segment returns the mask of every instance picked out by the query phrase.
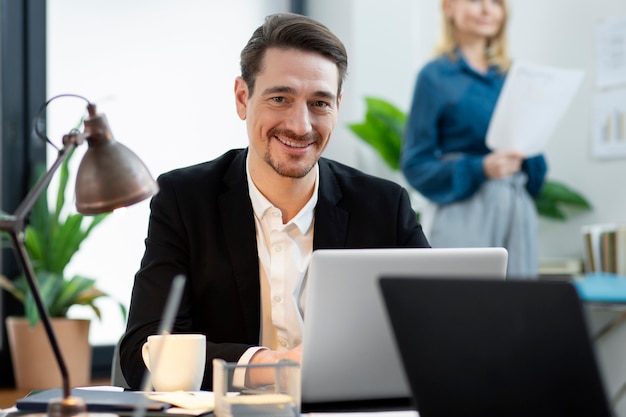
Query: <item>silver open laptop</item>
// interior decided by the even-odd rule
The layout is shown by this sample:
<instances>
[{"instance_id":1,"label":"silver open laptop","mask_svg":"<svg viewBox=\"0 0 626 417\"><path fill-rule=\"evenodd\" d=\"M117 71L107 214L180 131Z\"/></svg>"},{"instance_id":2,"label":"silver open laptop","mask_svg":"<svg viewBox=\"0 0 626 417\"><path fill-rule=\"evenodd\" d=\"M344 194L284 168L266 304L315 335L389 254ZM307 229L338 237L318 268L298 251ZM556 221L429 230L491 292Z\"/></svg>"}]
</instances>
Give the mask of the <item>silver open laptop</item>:
<instances>
[{"instance_id":1,"label":"silver open laptop","mask_svg":"<svg viewBox=\"0 0 626 417\"><path fill-rule=\"evenodd\" d=\"M508 252L503 248L417 249L402 248L398 249L328 249L314 251L309 268L305 308L302 359L302 398L303 406L307 404L365 400L410 399L410 390L403 371L401 359L396 347L392 330L378 285L378 280L382 275L409 276L473 277L478 276L504 279L506 272Z\"/></svg>"}]
</instances>

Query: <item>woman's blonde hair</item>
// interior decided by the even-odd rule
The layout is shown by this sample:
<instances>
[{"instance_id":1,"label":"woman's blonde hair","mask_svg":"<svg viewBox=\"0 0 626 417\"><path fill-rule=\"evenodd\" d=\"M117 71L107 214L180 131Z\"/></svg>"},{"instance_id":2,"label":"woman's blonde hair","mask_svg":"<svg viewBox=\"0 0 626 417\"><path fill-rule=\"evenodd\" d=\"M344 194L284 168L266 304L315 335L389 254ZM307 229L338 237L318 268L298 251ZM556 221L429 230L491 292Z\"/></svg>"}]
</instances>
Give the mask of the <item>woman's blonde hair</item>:
<instances>
[{"instance_id":1,"label":"woman's blonde hair","mask_svg":"<svg viewBox=\"0 0 626 417\"><path fill-rule=\"evenodd\" d=\"M501 27L498 33L488 41L488 45L486 51L486 55L488 62L492 65L497 67L504 72L510 67L511 61L508 52L508 43L506 35L506 27L508 19L508 9L505 0L501 0L504 15ZM442 21L440 38L435 48L435 54L446 54L453 59L456 59L455 49L458 44L458 42L454 35L453 21L447 18L443 11L446 2L451 0L442 0Z\"/></svg>"}]
</instances>

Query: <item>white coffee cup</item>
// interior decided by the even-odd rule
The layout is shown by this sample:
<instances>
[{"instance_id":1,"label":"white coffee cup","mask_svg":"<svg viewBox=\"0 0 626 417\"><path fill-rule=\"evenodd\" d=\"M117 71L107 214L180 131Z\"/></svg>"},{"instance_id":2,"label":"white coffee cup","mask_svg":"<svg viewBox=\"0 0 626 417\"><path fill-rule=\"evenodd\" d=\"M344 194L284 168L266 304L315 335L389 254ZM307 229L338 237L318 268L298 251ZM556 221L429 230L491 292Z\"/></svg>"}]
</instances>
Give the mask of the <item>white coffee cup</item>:
<instances>
[{"instance_id":1,"label":"white coffee cup","mask_svg":"<svg viewBox=\"0 0 626 417\"><path fill-rule=\"evenodd\" d=\"M149 337L142 347L142 357L150 373L153 388L157 391L196 391L200 390L205 368L206 356L206 336L201 334L172 334L168 335L153 335Z\"/></svg>"}]
</instances>

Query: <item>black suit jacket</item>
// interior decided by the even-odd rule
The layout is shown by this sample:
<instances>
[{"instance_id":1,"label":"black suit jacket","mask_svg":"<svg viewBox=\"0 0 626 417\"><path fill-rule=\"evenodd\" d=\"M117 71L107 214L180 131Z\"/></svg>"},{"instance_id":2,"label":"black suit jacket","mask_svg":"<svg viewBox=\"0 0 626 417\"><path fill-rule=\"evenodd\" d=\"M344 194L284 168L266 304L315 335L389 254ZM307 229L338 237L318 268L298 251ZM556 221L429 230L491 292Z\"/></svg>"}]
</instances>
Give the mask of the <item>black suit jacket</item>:
<instances>
[{"instance_id":1,"label":"black suit jacket","mask_svg":"<svg viewBox=\"0 0 626 417\"><path fill-rule=\"evenodd\" d=\"M212 358L219 358L235 363L249 347L258 345L261 319L259 267L254 217L246 179L246 150L231 150L215 160L164 174L158 178L160 192L153 197L145 252L134 284L126 332L120 346L121 365L125 378L132 388L139 389L145 368L141 356L141 347L148 335L158 333L159 323L173 278L182 273L188 277L182 302L173 329L173 333L201 333L207 336L207 363L202 389L212 389ZM412 209L406 190L393 182L373 177L341 164L322 158L319 162L319 185L318 202L315 209L314 249L339 248L429 247Z\"/></svg>"}]
</instances>

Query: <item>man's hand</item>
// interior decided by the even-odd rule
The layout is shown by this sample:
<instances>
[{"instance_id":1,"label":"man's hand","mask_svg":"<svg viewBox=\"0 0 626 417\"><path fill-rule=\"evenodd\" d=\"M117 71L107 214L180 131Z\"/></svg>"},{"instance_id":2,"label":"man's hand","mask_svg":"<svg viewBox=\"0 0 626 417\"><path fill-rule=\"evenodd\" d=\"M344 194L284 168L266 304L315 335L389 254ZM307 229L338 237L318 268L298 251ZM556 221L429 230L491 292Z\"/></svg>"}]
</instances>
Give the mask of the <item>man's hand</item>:
<instances>
[{"instance_id":1,"label":"man's hand","mask_svg":"<svg viewBox=\"0 0 626 417\"><path fill-rule=\"evenodd\" d=\"M491 179L498 178L503 178L521 170L521 166L524 159L524 155L517 151L494 151L483 158L483 168L486 176Z\"/></svg>"},{"instance_id":2,"label":"man's hand","mask_svg":"<svg viewBox=\"0 0 626 417\"><path fill-rule=\"evenodd\" d=\"M287 360L299 363L301 362L301 345L298 346L290 350L283 350L275 351L267 349L256 352L252 357L249 364L275 364L281 360ZM252 388L275 383L274 382L274 372L272 368L269 367L265 368L253 368L249 369L246 375L246 386Z\"/></svg>"}]
</instances>

